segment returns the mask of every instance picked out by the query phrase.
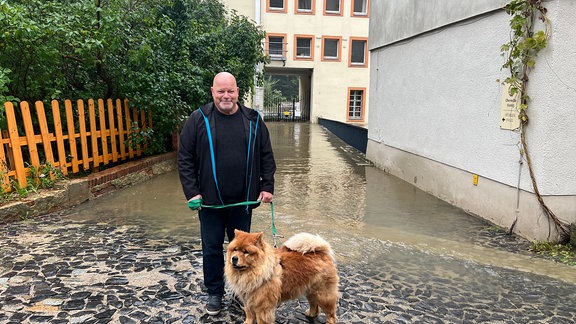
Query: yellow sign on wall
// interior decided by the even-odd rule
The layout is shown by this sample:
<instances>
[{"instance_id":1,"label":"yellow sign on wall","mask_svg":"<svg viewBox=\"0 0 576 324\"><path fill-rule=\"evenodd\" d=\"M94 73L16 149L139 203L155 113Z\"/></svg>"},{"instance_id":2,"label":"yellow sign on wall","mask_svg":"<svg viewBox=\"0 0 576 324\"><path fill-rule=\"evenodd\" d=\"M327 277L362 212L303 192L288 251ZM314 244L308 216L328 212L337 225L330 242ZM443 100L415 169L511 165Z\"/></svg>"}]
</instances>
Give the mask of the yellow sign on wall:
<instances>
[{"instance_id":1,"label":"yellow sign on wall","mask_svg":"<svg viewBox=\"0 0 576 324\"><path fill-rule=\"evenodd\" d=\"M510 90L511 84L506 83L503 88L502 94L501 105L500 128L506 130L517 130L520 126L520 119L518 118L519 112L518 107L520 104L520 92L513 95L510 94Z\"/></svg>"}]
</instances>

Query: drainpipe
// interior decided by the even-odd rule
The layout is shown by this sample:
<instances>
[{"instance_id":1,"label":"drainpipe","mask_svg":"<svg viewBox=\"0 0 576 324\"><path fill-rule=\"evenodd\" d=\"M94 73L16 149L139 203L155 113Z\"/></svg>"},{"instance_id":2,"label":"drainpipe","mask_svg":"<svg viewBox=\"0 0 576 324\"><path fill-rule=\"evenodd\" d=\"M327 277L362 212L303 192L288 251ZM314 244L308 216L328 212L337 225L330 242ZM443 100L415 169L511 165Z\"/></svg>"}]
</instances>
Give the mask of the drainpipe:
<instances>
[{"instance_id":1,"label":"drainpipe","mask_svg":"<svg viewBox=\"0 0 576 324\"><path fill-rule=\"evenodd\" d=\"M255 21L258 26L261 24L261 0L255 0Z\"/></svg>"},{"instance_id":2,"label":"drainpipe","mask_svg":"<svg viewBox=\"0 0 576 324\"><path fill-rule=\"evenodd\" d=\"M515 227L518 220L520 211L519 207L520 203L520 190L521 174L523 163L523 155L524 154L520 153L519 162L519 169L517 187L516 207L515 211L516 215L515 219L510 227L509 232L510 235L512 235Z\"/></svg>"},{"instance_id":3,"label":"drainpipe","mask_svg":"<svg viewBox=\"0 0 576 324\"><path fill-rule=\"evenodd\" d=\"M254 78L254 95L252 99L252 107L257 111L263 115L264 109L264 91L262 87L256 86L257 82L257 78L255 73ZM255 11L254 14L254 19L257 27L261 27L261 0L254 0ZM261 72L264 68L263 64L260 63L255 66L255 72Z\"/></svg>"}]
</instances>

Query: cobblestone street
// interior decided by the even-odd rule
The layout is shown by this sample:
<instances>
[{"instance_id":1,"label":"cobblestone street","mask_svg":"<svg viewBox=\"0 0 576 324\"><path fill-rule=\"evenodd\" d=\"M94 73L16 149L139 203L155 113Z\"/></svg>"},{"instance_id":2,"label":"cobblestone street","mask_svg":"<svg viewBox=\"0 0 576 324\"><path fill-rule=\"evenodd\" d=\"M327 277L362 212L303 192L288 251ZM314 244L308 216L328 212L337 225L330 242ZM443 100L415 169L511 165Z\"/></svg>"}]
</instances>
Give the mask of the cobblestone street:
<instances>
[{"instance_id":1,"label":"cobblestone street","mask_svg":"<svg viewBox=\"0 0 576 324\"><path fill-rule=\"evenodd\" d=\"M576 316L576 268L543 259L528 250L530 243L469 215L373 167L362 156L316 125L275 124L271 128L278 167L275 199L277 232L285 237L302 231L318 234L328 240L335 251L340 281L340 297L337 314L340 323L550 323L556 324L573 323ZM151 179L116 190L73 207L35 217L17 217L18 221L0 225L0 323L244 323L244 312L229 295L225 295L223 312L216 316L207 316L204 309L207 298L203 283L198 216L186 207L176 172L158 171ZM326 323L323 315L314 320L304 317L308 302L303 299L282 304L277 311L276 323ZM270 207L264 206L254 210L252 231L263 231L270 242ZM44 201L57 202L53 197L43 196ZM126 174L121 168L113 172ZM36 208L41 204L26 203Z\"/></svg>"},{"instance_id":2,"label":"cobblestone street","mask_svg":"<svg viewBox=\"0 0 576 324\"><path fill-rule=\"evenodd\" d=\"M219 316L207 316L204 312L206 297L202 285L200 244L198 240L185 243L162 237L151 238L137 226L114 226L103 223L75 221L68 220L56 213L36 219L7 225L0 238L0 323L243 323L243 311L226 295L224 309ZM409 249L402 249L410 258L430 258L430 269L422 269L392 255L386 260L374 260L370 268L361 264L339 263L341 297L338 310L339 322L347 323L573 323L576 314L573 303L576 298L576 286L542 276L474 264L465 261L436 256ZM282 305L277 312L277 323L311 323L303 314L307 306L303 299ZM456 270L451 277L439 274L437 259L452 269L462 268L467 272L493 272L493 282L464 281ZM500 285L498 295L481 295L483 285ZM521 241L507 241L507 249L523 250L526 243ZM496 244L505 238L482 234L485 244ZM381 242L381 249L393 249L388 243ZM324 323L322 315L317 322Z\"/></svg>"}]
</instances>

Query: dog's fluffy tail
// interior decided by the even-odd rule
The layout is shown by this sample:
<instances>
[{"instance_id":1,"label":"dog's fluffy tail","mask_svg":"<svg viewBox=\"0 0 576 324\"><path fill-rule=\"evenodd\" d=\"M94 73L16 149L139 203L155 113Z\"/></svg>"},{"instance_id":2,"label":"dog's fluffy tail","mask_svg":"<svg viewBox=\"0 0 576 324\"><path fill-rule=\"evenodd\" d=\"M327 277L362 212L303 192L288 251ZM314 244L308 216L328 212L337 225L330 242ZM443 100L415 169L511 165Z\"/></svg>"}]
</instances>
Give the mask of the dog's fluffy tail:
<instances>
[{"instance_id":1,"label":"dog's fluffy tail","mask_svg":"<svg viewBox=\"0 0 576 324\"><path fill-rule=\"evenodd\" d=\"M303 254L308 253L324 253L329 254L334 261L335 257L333 250L330 245L326 240L319 236L307 233L298 233L288 239L284 244L284 246L291 250L299 252Z\"/></svg>"}]
</instances>

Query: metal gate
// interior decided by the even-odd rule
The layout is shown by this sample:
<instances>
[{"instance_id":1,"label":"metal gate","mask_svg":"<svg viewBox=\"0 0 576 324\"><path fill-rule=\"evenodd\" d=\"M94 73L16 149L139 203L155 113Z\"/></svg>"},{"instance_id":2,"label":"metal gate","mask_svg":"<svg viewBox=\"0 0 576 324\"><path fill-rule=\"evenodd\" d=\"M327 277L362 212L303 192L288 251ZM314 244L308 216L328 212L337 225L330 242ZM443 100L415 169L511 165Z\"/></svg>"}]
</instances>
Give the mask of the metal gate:
<instances>
[{"instance_id":1,"label":"metal gate","mask_svg":"<svg viewBox=\"0 0 576 324\"><path fill-rule=\"evenodd\" d=\"M292 101L272 100L265 100L266 103L263 110L263 116L265 121L283 121L304 122L308 122L310 119L310 107L309 98L300 98L299 100L293 99Z\"/></svg>"}]
</instances>

